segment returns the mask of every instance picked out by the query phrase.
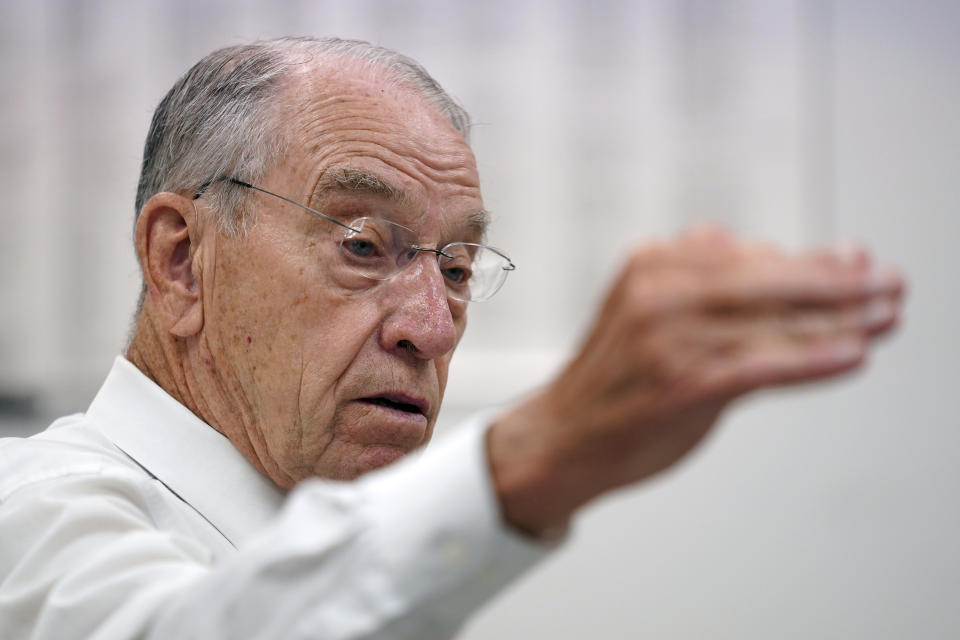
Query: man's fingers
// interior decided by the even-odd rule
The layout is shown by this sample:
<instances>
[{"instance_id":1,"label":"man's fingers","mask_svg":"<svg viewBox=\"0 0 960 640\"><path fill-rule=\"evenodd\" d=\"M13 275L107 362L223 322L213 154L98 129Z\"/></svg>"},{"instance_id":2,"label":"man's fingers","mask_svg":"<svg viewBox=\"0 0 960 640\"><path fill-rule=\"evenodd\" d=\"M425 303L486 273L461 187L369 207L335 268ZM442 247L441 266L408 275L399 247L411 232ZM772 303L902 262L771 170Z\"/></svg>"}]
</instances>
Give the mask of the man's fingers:
<instances>
[{"instance_id":1,"label":"man's fingers","mask_svg":"<svg viewBox=\"0 0 960 640\"><path fill-rule=\"evenodd\" d=\"M749 251L715 250L695 252L673 252L667 247L654 245L634 254L629 270L625 274L628 289L637 294L632 296L638 303L656 308L678 309L691 306L731 312L782 305L793 306L825 306L858 303L880 295L898 299L904 290L904 279L898 271L871 265L865 252L850 248L850 256L836 250L791 258L762 247ZM706 240L697 235L694 239L702 244Z\"/></svg>"},{"instance_id":2,"label":"man's fingers","mask_svg":"<svg viewBox=\"0 0 960 640\"><path fill-rule=\"evenodd\" d=\"M813 258L823 264L835 267L844 267L865 268L869 266L871 261L869 253L864 246L854 243L845 241L841 241L831 247L821 249L813 252Z\"/></svg>"},{"instance_id":3,"label":"man's fingers","mask_svg":"<svg viewBox=\"0 0 960 640\"><path fill-rule=\"evenodd\" d=\"M898 298L903 290L903 278L898 272L886 269L872 269L865 271L849 269L819 268L809 264L759 265L746 268L708 280L703 303L708 307L731 310L780 305L793 306L819 306L842 305L861 302L878 297Z\"/></svg>"},{"instance_id":4,"label":"man's fingers","mask_svg":"<svg viewBox=\"0 0 960 640\"><path fill-rule=\"evenodd\" d=\"M792 342L784 341L776 344L756 345L732 358L717 362L703 373L701 381L706 396L732 397L762 388L827 378L852 370L862 364L867 354L867 341L863 337L851 334L833 339L808 342Z\"/></svg>"},{"instance_id":5,"label":"man's fingers","mask_svg":"<svg viewBox=\"0 0 960 640\"><path fill-rule=\"evenodd\" d=\"M704 309L701 313L683 318L671 316L664 317L663 324L670 332L698 338L707 352L729 353L749 348L754 344L767 344L783 342L805 342L831 340L838 336L857 335L864 339L872 338L887 331L895 325L900 311L899 300L882 295L862 302L828 306L774 306L767 308L758 307L734 314L726 310ZM684 344L692 342L688 338Z\"/></svg>"},{"instance_id":6,"label":"man's fingers","mask_svg":"<svg viewBox=\"0 0 960 640\"><path fill-rule=\"evenodd\" d=\"M852 244L791 257L770 246L740 244L719 230L701 227L673 244L662 244L636 252L604 309L598 335L610 335L609 340L590 346L602 353L603 370L617 379L617 371L624 374L613 389L660 387L666 396L681 398L683 402L732 397L757 388L828 377L855 367L864 359L871 340L889 331L898 321L905 282L899 272L874 266L867 251Z\"/></svg>"},{"instance_id":7,"label":"man's fingers","mask_svg":"<svg viewBox=\"0 0 960 640\"><path fill-rule=\"evenodd\" d=\"M866 354L870 340L886 332L896 324L899 312L898 301L881 296L863 304L832 308L796 308L792 310L747 317L704 317L699 322L702 353L697 366L706 395L738 395L757 388L828 377L857 366Z\"/></svg>"},{"instance_id":8,"label":"man's fingers","mask_svg":"<svg viewBox=\"0 0 960 640\"><path fill-rule=\"evenodd\" d=\"M899 298L884 296L872 300L860 310L860 318L868 337L872 338L887 332L898 324L900 313L900 302Z\"/></svg>"},{"instance_id":9,"label":"man's fingers","mask_svg":"<svg viewBox=\"0 0 960 640\"><path fill-rule=\"evenodd\" d=\"M776 322L767 321L767 332L780 332L787 338L801 340L826 340L838 335L853 335L860 334L864 338L870 338L886 331L895 324L900 306L890 297L882 296L869 299L863 303L834 307L798 307L782 312ZM751 331L748 326L745 331Z\"/></svg>"}]
</instances>

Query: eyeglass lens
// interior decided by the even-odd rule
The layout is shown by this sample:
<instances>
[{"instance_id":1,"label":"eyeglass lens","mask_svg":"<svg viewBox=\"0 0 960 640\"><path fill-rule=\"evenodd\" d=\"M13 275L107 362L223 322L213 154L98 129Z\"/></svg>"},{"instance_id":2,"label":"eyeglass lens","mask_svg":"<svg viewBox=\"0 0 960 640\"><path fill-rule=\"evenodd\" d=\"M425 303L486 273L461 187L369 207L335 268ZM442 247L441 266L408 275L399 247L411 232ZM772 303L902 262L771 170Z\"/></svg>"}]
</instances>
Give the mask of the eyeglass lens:
<instances>
[{"instance_id":1,"label":"eyeglass lens","mask_svg":"<svg viewBox=\"0 0 960 640\"><path fill-rule=\"evenodd\" d=\"M513 267L509 260L490 248L480 244L458 242L449 244L438 250L420 248L413 230L381 218L364 217L353 221L340 242L340 255L344 265L354 272L372 279L385 280L395 275L407 266L422 252L435 253L451 298L464 301L477 301L489 298L498 290Z\"/></svg>"}]
</instances>

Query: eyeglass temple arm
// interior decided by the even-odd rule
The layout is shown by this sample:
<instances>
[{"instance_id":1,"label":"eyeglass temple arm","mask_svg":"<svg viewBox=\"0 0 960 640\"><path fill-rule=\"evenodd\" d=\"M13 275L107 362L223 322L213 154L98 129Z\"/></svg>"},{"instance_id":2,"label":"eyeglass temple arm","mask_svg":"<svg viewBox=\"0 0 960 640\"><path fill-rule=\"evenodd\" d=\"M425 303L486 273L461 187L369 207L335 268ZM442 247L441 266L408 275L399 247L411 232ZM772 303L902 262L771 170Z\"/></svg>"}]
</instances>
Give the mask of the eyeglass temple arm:
<instances>
[{"instance_id":1,"label":"eyeglass temple arm","mask_svg":"<svg viewBox=\"0 0 960 640\"><path fill-rule=\"evenodd\" d=\"M194 200L199 199L211 185L217 182L225 181L240 186L261 192L280 199L310 212L354 233L358 233L362 230L349 226L317 210L280 195L232 177L223 176L205 182L198 188L193 197ZM501 268L505 271L514 271L516 267L512 260L499 250L488 246L488 249L492 250L506 260L508 264ZM423 248L415 245L412 248L418 251L432 252L446 257L450 257L440 250Z\"/></svg>"},{"instance_id":2,"label":"eyeglass temple arm","mask_svg":"<svg viewBox=\"0 0 960 640\"><path fill-rule=\"evenodd\" d=\"M223 176L206 182L197 189L193 198L195 200L202 196L207 189L214 183L224 181L240 186L255 190L280 199L310 212L339 226L355 233L362 231L339 221L319 211L278 194L272 192L253 185L235 178Z\"/></svg>"},{"instance_id":3,"label":"eyeglass temple arm","mask_svg":"<svg viewBox=\"0 0 960 640\"><path fill-rule=\"evenodd\" d=\"M516 270L516 266L509 257L500 250L494 247L488 246L486 248L492 251L497 254L505 260L507 261L507 265L500 268L505 271L511 271Z\"/></svg>"}]
</instances>

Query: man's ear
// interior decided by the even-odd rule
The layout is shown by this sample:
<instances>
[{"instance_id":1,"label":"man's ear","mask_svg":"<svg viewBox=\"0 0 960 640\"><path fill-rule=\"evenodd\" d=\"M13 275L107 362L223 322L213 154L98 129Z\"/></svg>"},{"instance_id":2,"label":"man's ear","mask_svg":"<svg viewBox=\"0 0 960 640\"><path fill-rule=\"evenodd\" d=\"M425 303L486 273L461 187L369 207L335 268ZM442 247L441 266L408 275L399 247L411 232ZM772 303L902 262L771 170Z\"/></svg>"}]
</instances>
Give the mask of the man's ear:
<instances>
[{"instance_id":1,"label":"man's ear","mask_svg":"<svg viewBox=\"0 0 960 640\"><path fill-rule=\"evenodd\" d=\"M194 203L185 197L172 193L165 192L154 195L142 208L136 224L135 243L147 291L147 302L162 324L171 333L179 337L195 336L202 329L204 319L199 247L199 221Z\"/></svg>"}]
</instances>

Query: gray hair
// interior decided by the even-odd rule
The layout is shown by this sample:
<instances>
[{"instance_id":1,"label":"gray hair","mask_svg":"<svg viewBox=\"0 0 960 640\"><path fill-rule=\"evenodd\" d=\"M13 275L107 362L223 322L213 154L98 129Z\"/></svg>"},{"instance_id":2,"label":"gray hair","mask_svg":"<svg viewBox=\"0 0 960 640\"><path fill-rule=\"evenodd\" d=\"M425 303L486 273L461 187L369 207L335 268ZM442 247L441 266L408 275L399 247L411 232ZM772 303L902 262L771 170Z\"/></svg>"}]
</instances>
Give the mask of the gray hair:
<instances>
[{"instance_id":1,"label":"gray hair","mask_svg":"<svg viewBox=\"0 0 960 640\"><path fill-rule=\"evenodd\" d=\"M464 137L469 137L470 115L415 61L397 52L362 41L304 37L278 39L220 49L203 58L175 83L156 109L146 141L135 206L137 215L150 197L163 191L196 193L208 186L220 231L228 234L243 233L247 222L244 205L245 191L217 179L231 177L255 184L284 156L288 143L272 112L279 106L279 97L297 70L322 57L346 56L386 70L394 81L412 89L440 111Z\"/></svg>"}]
</instances>

